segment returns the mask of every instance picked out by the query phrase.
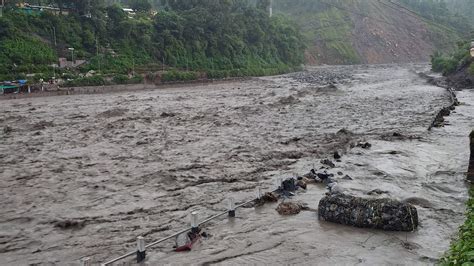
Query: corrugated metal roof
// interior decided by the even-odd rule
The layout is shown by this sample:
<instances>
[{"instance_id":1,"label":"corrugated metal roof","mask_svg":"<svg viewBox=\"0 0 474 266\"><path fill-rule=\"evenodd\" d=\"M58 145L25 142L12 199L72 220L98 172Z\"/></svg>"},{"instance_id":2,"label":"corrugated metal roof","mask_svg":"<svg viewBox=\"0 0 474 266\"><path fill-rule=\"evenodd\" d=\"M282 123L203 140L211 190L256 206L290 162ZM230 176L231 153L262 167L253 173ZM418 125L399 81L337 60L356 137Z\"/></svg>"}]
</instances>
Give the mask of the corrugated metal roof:
<instances>
[{"instance_id":1,"label":"corrugated metal roof","mask_svg":"<svg viewBox=\"0 0 474 266\"><path fill-rule=\"evenodd\" d=\"M3 89L1 90L6 89L18 88L18 86L12 85L0 85L0 89Z\"/></svg>"}]
</instances>

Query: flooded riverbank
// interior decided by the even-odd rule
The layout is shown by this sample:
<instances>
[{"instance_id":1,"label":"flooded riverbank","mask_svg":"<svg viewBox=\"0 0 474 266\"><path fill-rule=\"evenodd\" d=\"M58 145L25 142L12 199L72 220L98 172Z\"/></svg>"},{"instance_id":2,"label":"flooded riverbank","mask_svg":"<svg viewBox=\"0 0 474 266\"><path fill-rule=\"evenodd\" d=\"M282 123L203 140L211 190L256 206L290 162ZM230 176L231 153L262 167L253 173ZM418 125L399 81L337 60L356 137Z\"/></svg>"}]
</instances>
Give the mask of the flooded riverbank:
<instances>
[{"instance_id":1,"label":"flooded riverbank","mask_svg":"<svg viewBox=\"0 0 474 266\"><path fill-rule=\"evenodd\" d=\"M447 120L451 125L428 132L427 129L440 107L450 103L447 90L426 84L415 72L427 70L426 65L381 65L367 66L310 68L307 72L223 84L94 95L83 95L2 101L0 121L4 129L1 134L0 197L0 264L59 263L77 262L82 256L91 256L95 262L102 262L134 249L136 236L143 235L150 242L177 231L187 224L189 211L198 210L203 218L226 208L225 198L232 196L241 201L253 197L257 186L272 190L277 179L307 172L320 166L320 160L330 156L337 150L345 154L332 171L341 187L351 195L365 195L374 188L385 192L377 197L391 197L417 204L420 226L414 233L399 233L360 229L319 221L315 212L307 211L291 217L281 217L272 205L238 211L235 221L215 221L203 227L211 236L190 253L172 253L172 240L148 251L150 263L230 263L395 264L414 264L433 263L448 248L450 240L464 219L463 214L467 191L463 181L469 158L468 134L474 126L474 93L470 91L457 92L462 104ZM327 189L313 184L307 191L294 197L315 209ZM371 149L349 148L360 140L372 143ZM349 175L353 180L344 179L338 172ZM75 221L72 225L60 226L66 221Z\"/></svg>"}]
</instances>

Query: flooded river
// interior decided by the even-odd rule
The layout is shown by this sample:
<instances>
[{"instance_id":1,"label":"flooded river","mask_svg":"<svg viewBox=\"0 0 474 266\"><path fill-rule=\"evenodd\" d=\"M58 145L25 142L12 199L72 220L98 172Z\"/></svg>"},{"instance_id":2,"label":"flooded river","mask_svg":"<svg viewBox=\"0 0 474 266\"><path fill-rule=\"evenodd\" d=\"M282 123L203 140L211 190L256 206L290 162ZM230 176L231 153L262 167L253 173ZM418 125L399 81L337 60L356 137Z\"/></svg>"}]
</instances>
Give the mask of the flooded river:
<instances>
[{"instance_id":1,"label":"flooded river","mask_svg":"<svg viewBox=\"0 0 474 266\"><path fill-rule=\"evenodd\" d=\"M336 150L344 155L332 170L341 189L349 194L368 197L389 197L413 203L418 209L420 225L416 232L406 233L361 229L319 221L315 211L304 211L294 216L280 216L275 210L276 204L238 210L236 219L219 218L202 227L211 236L187 253L173 253L173 241L168 241L147 250L149 264L338 264L380 265L385 264L433 264L448 249L450 241L463 221L467 189L463 180L469 161L468 133L474 128L474 91L457 92L461 104L447 120L448 126L427 131L438 109L449 104L450 97L446 90L428 84L415 73L428 70L428 65L379 65L375 66L327 67L310 68L304 72L274 77L255 78L243 81L141 91L12 100L0 102L0 175L0 265L51 264L78 264L82 257L89 256L96 264L134 250L136 237L142 234L149 243L188 226L190 211L198 211L202 219L226 209L226 200L230 195L240 202L253 198L257 187L272 191L278 179L307 173L312 168L319 169L321 159L330 158ZM293 197L315 209L327 190L323 185L310 185L307 190ZM373 144L369 150L352 146L360 140ZM382 194L367 196L368 192L378 188Z\"/></svg>"}]
</instances>

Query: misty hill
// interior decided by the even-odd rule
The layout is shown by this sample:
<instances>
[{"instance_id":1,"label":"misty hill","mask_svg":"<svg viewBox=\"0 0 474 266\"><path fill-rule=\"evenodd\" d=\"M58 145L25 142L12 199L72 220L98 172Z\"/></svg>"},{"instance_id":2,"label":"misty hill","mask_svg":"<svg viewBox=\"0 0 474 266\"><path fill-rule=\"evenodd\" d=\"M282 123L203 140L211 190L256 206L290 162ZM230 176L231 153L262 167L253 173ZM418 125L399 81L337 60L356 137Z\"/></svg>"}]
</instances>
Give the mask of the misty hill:
<instances>
[{"instance_id":1,"label":"misty hill","mask_svg":"<svg viewBox=\"0 0 474 266\"><path fill-rule=\"evenodd\" d=\"M306 52L306 61L311 64L343 64L366 63L382 63L424 61L428 61L435 50L446 50L452 48L464 31L470 27L466 19L460 16L455 16L442 1L416 0L340 0L336 1L322 0L274 0L274 12L287 14L298 23L305 37L308 48Z\"/></svg>"}]
</instances>

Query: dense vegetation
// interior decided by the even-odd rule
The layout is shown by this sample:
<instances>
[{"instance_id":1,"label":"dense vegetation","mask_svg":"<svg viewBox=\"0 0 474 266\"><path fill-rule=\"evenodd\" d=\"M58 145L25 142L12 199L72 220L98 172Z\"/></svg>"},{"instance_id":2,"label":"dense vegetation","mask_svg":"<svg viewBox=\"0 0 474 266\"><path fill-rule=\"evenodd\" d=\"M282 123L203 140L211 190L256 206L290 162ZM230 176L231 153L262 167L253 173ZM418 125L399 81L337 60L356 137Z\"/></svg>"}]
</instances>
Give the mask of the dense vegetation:
<instances>
[{"instance_id":1,"label":"dense vegetation","mask_svg":"<svg viewBox=\"0 0 474 266\"><path fill-rule=\"evenodd\" d=\"M471 0L422 0L399 0L401 3L415 11L422 16L439 25L444 25L462 34L469 34L473 27L469 20L474 12L474 2ZM466 13L459 13L456 7L460 7L463 6ZM460 2L466 2L463 4Z\"/></svg>"},{"instance_id":2,"label":"dense vegetation","mask_svg":"<svg viewBox=\"0 0 474 266\"><path fill-rule=\"evenodd\" d=\"M474 265L474 185L471 185L469 195L470 193L470 198L467 204L467 213L466 211L467 218L465 222L461 227L459 231L459 237L456 241L452 243L449 251L446 255L441 261L441 265Z\"/></svg>"},{"instance_id":3,"label":"dense vegetation","mask_svg":"<svg viewBox=\"0 0 474 266\"><path fill-rule=\"evenodd\" d=\"M52 2L61 8L72 10L68 15L57 15L46 12L39 12L35 14L26 14L12 7L4 12L4 16L0 20L0 80L7 79L20 78L29 73L46 73L53 75L52 64L57 62L58 56L71 57L69 47L75 48L75 57L86 59L90 62L79 70L83 72L94 70L106 75L119 75L160 70L164 67L175 71L167 77L189 79L191 74L173 75L182 70L204 72L210 77L220 77L275 74L285 72L303 63L304 44L296 26L283 16L269 17L265 9L269 1L257 1L258 5L252 4L253 1L235 0L218 1L214 0L200 0L190 1L184 0L162 1L160 8L155 15L150 14L151 3L145 0L128 0L127 3L139 12L132 18L117 5L105 5L104 1L90 1L91 5L85 5L85 1L69 0L57 0Z\"/></svg>"},{"instance_id":4,"label":"dense vegetation","mask_svg":"<svg viewBox=\"0 0 474 266\"><path fill-rule=\"evenodd\" d=\"M469 21L472 26L474 22L474 16L471 14L474 14L474 1L470 0L445 0L447 6L454 14L463 16Z\"/></svg>"},{"instance_id":5,"label":"dense vegetation","mask_svg":"<svg viewBox=\"0 0 474 266\"><path fill-rule=\"evenodd\" d=\"M460 42L458 45L458 49L451 53L446 55L439 52L437 52L432 56L431 60L432 66L432 70L436 72L440 72L444 74L444 75L448 75L454 73L458 68L467 64L471 62L471 58L469 50L470 48L470 44L465 42ZM474 64L470 65L471 74L474 74L473 67L474 69Z\"/></svg>"}]
</instances>

